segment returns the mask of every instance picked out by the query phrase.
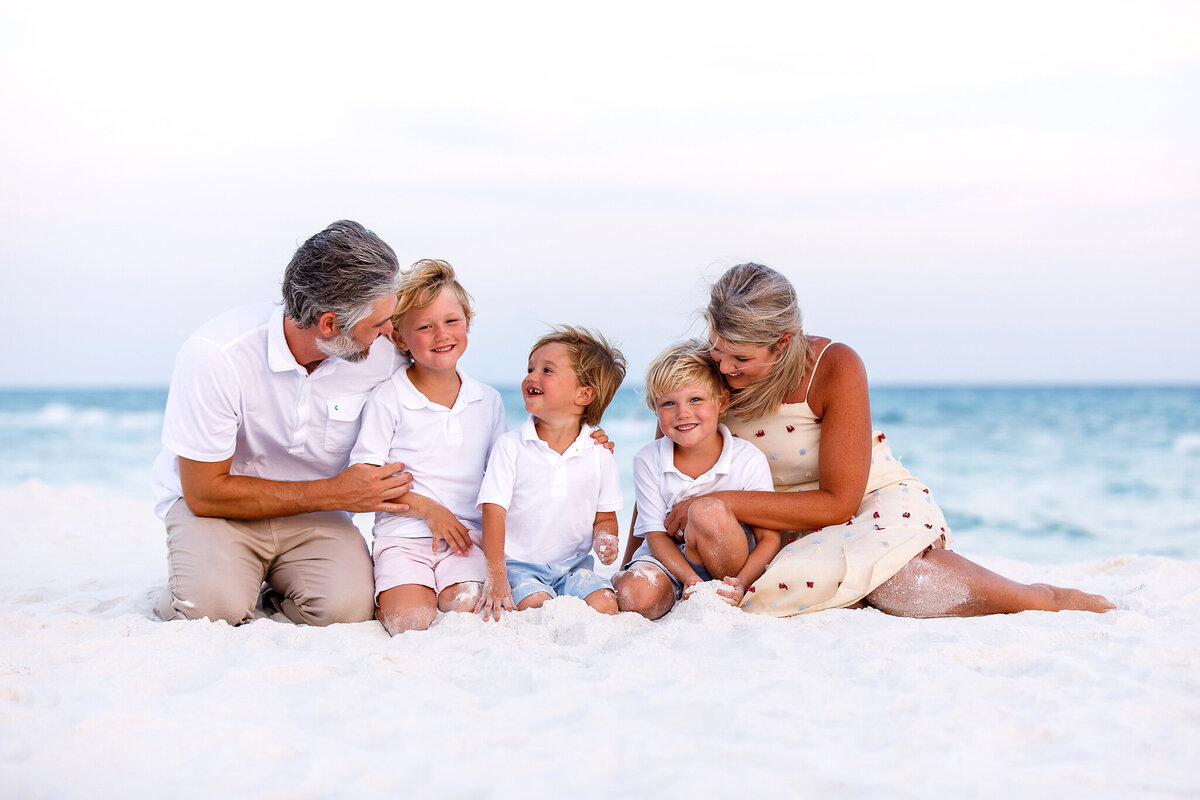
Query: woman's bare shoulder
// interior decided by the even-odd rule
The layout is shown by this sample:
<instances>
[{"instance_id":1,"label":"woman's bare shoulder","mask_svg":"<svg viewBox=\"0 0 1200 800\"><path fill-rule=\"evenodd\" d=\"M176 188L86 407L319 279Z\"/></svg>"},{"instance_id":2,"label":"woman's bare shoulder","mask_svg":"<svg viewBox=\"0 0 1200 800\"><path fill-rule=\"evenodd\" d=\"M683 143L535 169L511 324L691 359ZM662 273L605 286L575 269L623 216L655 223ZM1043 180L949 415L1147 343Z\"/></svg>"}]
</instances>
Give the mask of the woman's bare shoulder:
<instances>
[{"instance_id":1,"label":"woman's bare shoulder","mask_svg":"<svg viewBox=\"0 0 1200 800\"><path fill-rule=\"evenodd\" d=\"M834 342L823 337L812 337L815 345L814 350L820 354L820 361L809 388L809 403L818 414L818 406L824 407L828 402L844 398L848 395L855 396L866 393L867 384L865 367L858 353L850 346L841 342Z\"/></svg>"}]
</instances>

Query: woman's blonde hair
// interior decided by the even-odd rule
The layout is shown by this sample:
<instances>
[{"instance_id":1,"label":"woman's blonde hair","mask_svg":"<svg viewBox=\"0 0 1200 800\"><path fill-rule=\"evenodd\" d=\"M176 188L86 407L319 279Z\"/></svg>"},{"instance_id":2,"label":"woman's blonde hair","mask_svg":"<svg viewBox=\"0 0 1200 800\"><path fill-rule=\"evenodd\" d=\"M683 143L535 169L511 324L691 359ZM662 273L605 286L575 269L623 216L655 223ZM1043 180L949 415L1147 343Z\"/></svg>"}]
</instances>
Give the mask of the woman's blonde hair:
<instances>
[{"instance_id":1,"label":"woman's blonde hair","mask_svg":"<svg viewBox=\"0 0 1200 800\"><path fill-rule=\"evenodd\" d=\"M457 280L453 267L446 261L438 259L424 259L416 262L407 270L402 272L396 294L398 303L392 317L392 324L398 329L405 313L415 308L423 308L431 303L439 294L443 288L451 288L463 310L466 325L468 329L473 318L472 298Z\"/></svg>"},{"instance_id":2,"label":"woman's blonde hair","mask_svg":"<svg viewBox=\"0 0 1200 800\"><path fill-rule=\"evenodd\" d=\"M655 412L659 400L666 395L688 385L701 385L714 400L722 400L726 387L717 366L709 354L707 342L697 339L692 339L671 345L651 361L645 373L644 390L644 399L650 409Z\"/></svg>"},{"instance_id":3,"label":"woman's blonde hair","mask_svg":"<svg viewBox=\"0 0 1200 800\"><path fill-rule=\"evenodd\" d=\"M712 285L709 303L704 313L710 331L733 347L766 348L775 356L775 363L763 379L743 389L732 392L727 415L744 420L756 419L775 411L787 396L798 387L808 367L810 356L809 342L803 332L801 315L793 286L787 278L773 269L757 263L743 263L730 268ZM789 334L788 342L780 344L781 339Z\"/></svg>"}]
</instances>

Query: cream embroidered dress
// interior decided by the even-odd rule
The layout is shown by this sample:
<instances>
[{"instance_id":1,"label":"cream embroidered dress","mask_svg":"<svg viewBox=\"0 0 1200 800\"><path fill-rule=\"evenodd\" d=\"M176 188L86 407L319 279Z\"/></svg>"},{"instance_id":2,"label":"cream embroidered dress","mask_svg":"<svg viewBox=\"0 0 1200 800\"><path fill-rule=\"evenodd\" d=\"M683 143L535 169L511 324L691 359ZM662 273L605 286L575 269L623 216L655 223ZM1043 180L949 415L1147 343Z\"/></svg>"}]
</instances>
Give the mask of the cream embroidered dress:
<instances>
[{"instance_id":1,"label":"cream embroidered dress","mask_svg":"<svg viewBox=\"0 0 1200 800\"><path fill-rule=\"evenodd\" d=\"M883 434L875 431L872 438L871 464L865 497L849 522L812 531L783 531L784 547L768 566L764 575L749 588L741 605L747 611L783 617L850 605L860 600L903 568L907 562L950 532L943 515L927 487L911 475L891 453ZM757 446L767 457L776 491L810 491L819 488L818 456L822 421L811 410L806 398L802 403L782 404L776 413L749 422L735 419L724 420L733 434ZM823 350L812 369L814 380Z\"/></svg>"}]
</instances>

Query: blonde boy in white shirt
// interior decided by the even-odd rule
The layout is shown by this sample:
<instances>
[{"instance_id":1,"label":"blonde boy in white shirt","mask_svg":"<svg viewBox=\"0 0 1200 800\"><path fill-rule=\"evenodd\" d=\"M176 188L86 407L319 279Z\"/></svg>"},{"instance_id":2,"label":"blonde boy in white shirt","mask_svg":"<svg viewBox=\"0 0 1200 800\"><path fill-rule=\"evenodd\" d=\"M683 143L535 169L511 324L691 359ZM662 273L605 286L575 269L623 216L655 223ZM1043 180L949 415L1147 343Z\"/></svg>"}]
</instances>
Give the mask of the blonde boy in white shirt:
<instances>
[{"instance_id":1,"label":"blonde boy in white shirt","mask_svg":"<svg viewBox=\"0 0 1200 800\"><path fill-rule=\"evenodd\" d=\"M773 491L773 484L766 458L754 445L734 437L718 421L728 402L728 392L704 342L690 341L667 348L647 368L645 387L646 402L656 414L663 437L641 449L634 457L634 473L637 496L636 519L627 553L641 543L614 580L621 611L635 611L653 620L663 616L680 599L686 599L697 584L711 579L723 583L717 593L735 606L780 548L780 532L742 525L718 498L702 496L724 490ZM681 544L666 533L665 517L679 501L699 496L690 506Z\"/></svg>"},{"instance_id":2,"label":"blonde boy in white shirt","mask_svg":"<svg viewBox=\"0 0 1200 800\"><path fill-rule=\"evenodd\" d=\"M412 475L412 490L403 498L411 510L401 515L384 512L376 513L373 549L377 617L390 635L428 628L440 611L473 612L487 571L481 545L481 519L475 504L491 445L506 429L504 408L497 390L471 379L457 365L467 346L472 310L470 297L456 279L452 267L444 261L423 260L402 275L393 323L395 345L412 360L371 393L364 407L362 429L350 457L351 463L382 464L403 456Z\"/></svg>"},{"instance_id":3,"label":"blonde boy in white shirt","mask_svg":"<svg viewBox=\"0 0 1200 800\"><path fill-rule=\"evenodd\" d=\"M617 601L610 581L593 572L593 547L603 564L611 564L617 556L617 526L615 512L622 508L619 478L612 453L591 441L592 432L625 376L625 358L597 333L564 326L541 338L532 348L522 392L530 419L521 429L507 433L494 445L479 496L483 519L483 546L489 568L484 590L476 608L486 618L498 619L501 611L533 609L562 594L578 597L603 614L617 614Z\"/></svg>"}]
</instances>

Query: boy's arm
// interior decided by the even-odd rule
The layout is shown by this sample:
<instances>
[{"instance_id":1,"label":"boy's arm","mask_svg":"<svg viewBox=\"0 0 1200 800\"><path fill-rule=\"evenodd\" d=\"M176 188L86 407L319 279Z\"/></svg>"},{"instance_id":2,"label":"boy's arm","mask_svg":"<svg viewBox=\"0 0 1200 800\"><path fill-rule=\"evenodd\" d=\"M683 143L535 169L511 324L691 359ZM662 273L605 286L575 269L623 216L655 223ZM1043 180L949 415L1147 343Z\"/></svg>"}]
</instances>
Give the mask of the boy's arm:
<instances>
[{"instance_id":1,"label":"boy's arm","mask_svg":"<svg viewBox=\"0 0 1200 800\"><path fill-rule=\"evenodd\" d=\"M432 534L432 550L436 552L440 541L445 541L457 555L465 555L473 545L467 529L451 511L431 498L410 491L404 499L411 509L404 516L417 516L425 522Z\"/></svg>"},{"instance_id":2,"label":"boy's arm","mask_svg":"<svg viewBox=\"0 0 1200 800\"><path fill-rule=\"evenodd\" d=\"M484 619L498 620L502 609L511 611L515 609L508 580L504 553L506 509L502 506L485 502L482 506L483 550L487 561L487 573L482 594L475 608L476 613L482 612Z\"/></svg>"},{"instance_id":3,"label":"boy's arm","mask_svg":"<svg viewBox=\"0 0 1200 800\"><path fill-rule=\"evenodd\" d=\"M618 526L615 512L609 511L607 512L597 512L595 518L592 537L594 549L602 564L609 565L615 561L618 549Z\"/></svg>"},{"instance_id":4,"label":"boy's arm","mask_svg":"<svg viewBox=\"0 0 1200 800\"><path fill-rule=\"evenodd\" d=\"M684 585L685 588L702 581L688 562L671 537L664 531L649 531L645 537L650 546L651 554L678 580Z\"/></svg>"}]
</instances>

